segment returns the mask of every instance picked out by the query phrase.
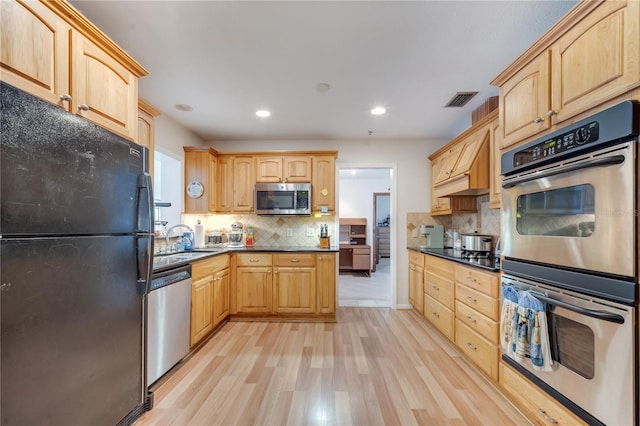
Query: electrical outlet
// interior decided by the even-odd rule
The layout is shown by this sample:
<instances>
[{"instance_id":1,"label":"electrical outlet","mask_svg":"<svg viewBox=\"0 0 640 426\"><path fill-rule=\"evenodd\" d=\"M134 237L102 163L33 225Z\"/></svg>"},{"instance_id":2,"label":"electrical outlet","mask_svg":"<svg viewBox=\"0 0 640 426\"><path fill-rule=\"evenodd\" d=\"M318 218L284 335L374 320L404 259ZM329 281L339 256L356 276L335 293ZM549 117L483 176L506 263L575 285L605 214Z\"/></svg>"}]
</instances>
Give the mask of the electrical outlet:
<instances>
[{"instance_id":1,"label":"electrical outlet","mask_svg":"<svg viewBox=\"0 0 640 426\"><path fill-rule=\"evenodd\" d=\"M293 236L293 232L291 228L287 228L286 231L286 237L291 237Z\"/></svg>"},{"instance_id":2,"label":"electrical outlet","mask_svg":"<svg viewBox=\"0 0 640 426\"><path fill-rule=\"evenodd\" d=\"M306 236L309 237L313 237L315 236L315 232L313 228L307 228L306 232Z\"/></svg>"}]
</instances>

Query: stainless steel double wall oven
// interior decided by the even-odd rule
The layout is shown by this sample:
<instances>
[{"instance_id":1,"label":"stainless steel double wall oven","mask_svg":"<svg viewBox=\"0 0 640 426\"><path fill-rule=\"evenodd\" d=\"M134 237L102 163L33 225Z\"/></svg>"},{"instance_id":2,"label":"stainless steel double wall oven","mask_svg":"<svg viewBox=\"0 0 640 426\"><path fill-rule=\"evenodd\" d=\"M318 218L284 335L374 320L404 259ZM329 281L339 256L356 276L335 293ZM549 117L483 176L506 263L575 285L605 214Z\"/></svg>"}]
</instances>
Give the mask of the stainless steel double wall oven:
<instances>
[{"instance_id":1,"label":"stainless steel double wall oven","mask_svg":"<svg viewBox=\"0 0 640 426\"><path fill-rule=\"evenodd\" d=\"M640 115L640 103L627 101L504 154L501 161L503 180L502 202L503 214L503 285L530 292L545 303L553 367L551 372L536 371L530 364L517 362L504 353L503 359L590 424L637 424L637 388L635 366L637 353L636 330L638 294L637 270L637 208L638 138Z\"/></svg>"}]
</instances>

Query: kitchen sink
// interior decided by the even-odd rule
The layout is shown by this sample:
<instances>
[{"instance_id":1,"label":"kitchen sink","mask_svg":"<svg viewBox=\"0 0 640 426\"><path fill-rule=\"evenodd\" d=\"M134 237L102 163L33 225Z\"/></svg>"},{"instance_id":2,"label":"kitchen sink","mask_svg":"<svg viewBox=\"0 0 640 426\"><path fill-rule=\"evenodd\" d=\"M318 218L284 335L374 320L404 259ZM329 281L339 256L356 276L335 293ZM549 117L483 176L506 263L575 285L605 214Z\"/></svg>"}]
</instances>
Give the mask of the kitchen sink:
<instances>
[{"instance_id":1,"label":"kitchen sink","mask_svg":"<svg viewBox=\"0 0 640 426\"><path fill-rule=\"evenodd\" d=\"M158 255L154 256L153 262L153 266L156 267L165 266L193 260L206 256L205 252L200 251L198 252L182 252L171 254L166 254Z\"/></svg>"}]
</instances>

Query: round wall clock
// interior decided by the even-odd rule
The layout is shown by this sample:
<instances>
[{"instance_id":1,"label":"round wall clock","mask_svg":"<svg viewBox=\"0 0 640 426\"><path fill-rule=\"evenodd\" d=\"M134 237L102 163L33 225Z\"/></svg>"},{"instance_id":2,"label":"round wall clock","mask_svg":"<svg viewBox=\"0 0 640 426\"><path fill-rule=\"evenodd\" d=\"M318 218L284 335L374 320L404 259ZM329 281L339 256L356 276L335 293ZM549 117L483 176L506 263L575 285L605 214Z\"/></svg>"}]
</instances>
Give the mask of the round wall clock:
<instances>
[{"instance_id":1,"label":"round wall clock","mask_svg":"<svg viewBox=\"0 0 640 426\"><path fill-rule=\"evenodd\" d=\"M190 183L187 186L187 193L189 197L194 198L199 198L203 195L204 191L204 187L203 186L200 182L195 181Z\"/></svg>"}]
</instances>

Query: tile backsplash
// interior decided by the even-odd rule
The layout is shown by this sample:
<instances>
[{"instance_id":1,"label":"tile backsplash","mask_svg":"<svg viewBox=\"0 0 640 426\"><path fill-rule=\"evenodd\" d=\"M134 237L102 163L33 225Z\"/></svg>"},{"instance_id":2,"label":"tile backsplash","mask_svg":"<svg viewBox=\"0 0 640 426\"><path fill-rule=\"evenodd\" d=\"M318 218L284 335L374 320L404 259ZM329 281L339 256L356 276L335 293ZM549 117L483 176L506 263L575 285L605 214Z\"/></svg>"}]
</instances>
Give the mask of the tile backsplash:
<instances>
[{"instance_id":1,"label":"tile backsplash","mask_svg":"<svg viewBox=\"0 0 640 426\"><path fill-rule=\"evenodd\" d=\"M440 216L430 216L429 212L407 213L407 246L416 246L424 244L424 237L413 237L413 230L417 228L421 225L433 225L438 224L443 225L444 229L456 229L461 233L473 233L477 231L480 234L494 236L494 241L501 236L501 211L498 209L489 209L489 196L477 197L478 209L478 213L464 213Z\"/></svg>"},{"instance_id":2,"label":"tile backsplash","mask_svg":"<svg viewBox=\"0 0 640 426\"><path fill-rule=\"evenodd\" d=\"M273 247L297 246L302 247L316 246L319 244L320 224L327 224L332 246L338 246L337 223L337 215L315 217L314 215L308 216L262 216L250 214L243 215L239 214L220 214L210 215L182 214L182 222L193 229L199 218L204 226L205 236L210 231L216 230L227 231L231 229L231 224L237 221L243 223L245 230L249 226L253 226L254 232L255 245ZM309 229L313 231L313 237L306 236Z\"/></svg>"}]
</instances>

